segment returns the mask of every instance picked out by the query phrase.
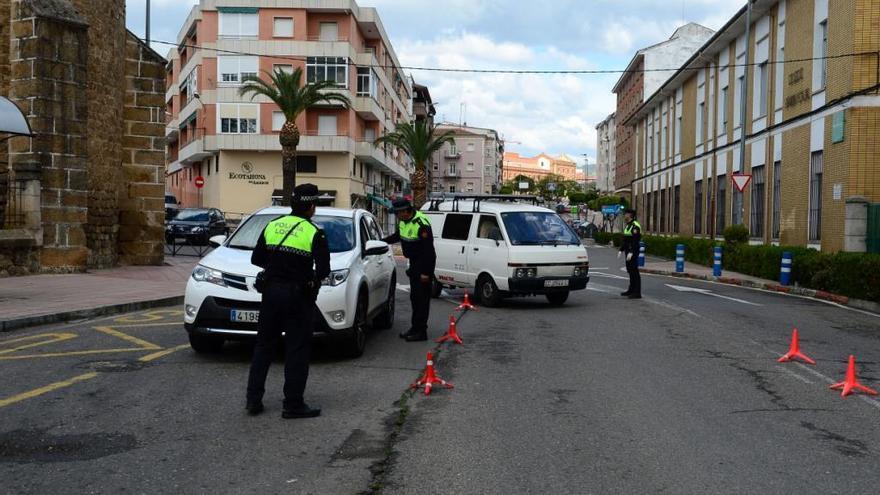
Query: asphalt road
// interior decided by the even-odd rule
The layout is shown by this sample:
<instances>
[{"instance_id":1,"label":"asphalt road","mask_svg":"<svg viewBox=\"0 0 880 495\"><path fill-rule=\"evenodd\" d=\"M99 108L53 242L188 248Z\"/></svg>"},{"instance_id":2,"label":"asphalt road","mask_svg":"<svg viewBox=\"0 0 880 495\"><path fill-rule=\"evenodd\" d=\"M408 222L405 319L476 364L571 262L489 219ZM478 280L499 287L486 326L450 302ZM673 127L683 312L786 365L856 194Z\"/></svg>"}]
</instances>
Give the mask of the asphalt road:
<instances>
[{"instance_id":1,"label":"asphalt road","mask_svg":"<svg viewBox=\"0 0 880 495\"><path fill-rule=\"evenodd\" d=\"M634 302L617 296L627 283L612 249L591 248L592 279L589 290L573 294L564 308L552 308L541 298L513 299L500 308L466 313L458 324L465 345L407 344L395 337L410 318L406 292L400 291L396 328L372 334L364 357L352 361L336 357L329 346L318 346L306 398L325 407L322 418L285 422L280 417L281 359L270 371L265 415L254 418L244 415L243 398L250 348L231 344L218 356L195 355L187 346L178 308L0 334L0 493L312 493L317 494L408 493L877 493L880 450L880 401L862 396L841 397L826 386L843 378L847 355L856 354L862 383L880 389L880 318L812 300L693 281L643 276L645 298ZM420 373L429 349L436 349L437 373L455 384L454 390L436 390L428 397L406 391ZM818 365L777 364L794 326L800 329L802 350L817 360ZM454 303L441 299L432 305L433 338L444 331ZM679 291L667 285L710 290L711 294Z\"/></svg>"}]
</instances>

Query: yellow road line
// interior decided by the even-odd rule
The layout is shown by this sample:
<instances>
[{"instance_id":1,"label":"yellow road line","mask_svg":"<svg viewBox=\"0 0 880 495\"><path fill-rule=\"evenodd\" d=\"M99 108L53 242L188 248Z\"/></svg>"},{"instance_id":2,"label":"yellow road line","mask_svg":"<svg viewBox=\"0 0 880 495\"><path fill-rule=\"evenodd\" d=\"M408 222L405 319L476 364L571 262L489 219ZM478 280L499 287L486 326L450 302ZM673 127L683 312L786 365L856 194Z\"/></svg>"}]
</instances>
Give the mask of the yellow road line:
<instances>
[{"instance_id":1,"label":"yellow road line","mask_svg":"<svg viewBox=\"0 0 880 495\"><path fill-rule=\"evenodd\" d=\"M99 374L96 372L91 372L63 381L57 382L4 399L0 399L0 407L2 407L35 397L63 388L70 386L76 383L95 378Z\"/></svg>"},{"instance_id":2,"label":"yellow road line","mask_svg":"<svg viewBox=\"0 0 880 495\"><path fill-rule=\"evenodd\" d=\"M157 310L132 315L115 318L113 321L119 323L129 323L146 322L159 320L166 316L181 316L184 312L181 310Z\"/></svg>"},{"instance_id":3,"label":"yellow road line","mask_svg":"<svg viewBox=\"0 0 880 495\"><path fill-rule=\"evenodd\" d=\"M112 328L124 328L159 327L175 325L182 327L184 321L180 320L171 321L159 323L143 323L139 324L135 323L131 324L114 324Z\"/></svg>"},{"instance_id":4,"label":"yellow road line","mask_svg":"<svg viewBox=\"0 0 880 495\"><path fill-rule=\"evenodd\" d=\"M141 357L138 361L145 362L149 362L163 357L183 349L190 347L188 343L174 347L170 348L157 352Z\"/></svg>"},{"instance_id":5,"label":"yellow road line","mask_svg":"<svg viewBox=\"0 0 880 495\"><path fill-rule=\"evenodd\" d=\"M154 349L134 348L121 348L117 349L105 349L51 353L5 356L0 356L0 361L17 360L35 358L43 358L60 357L86 355L109 353L132 352L143 352L146 350L152 350Z\"/></svg>"},{"instance_id":6,"label":"yellow road line","mask_svg":"<svg viewBox=\"0 0 880 495\"><path fill-rule=\"evenodd\" d=\"M0 355L13 353L25 349L40 346L72 339L77 337L77 335L72 333L47 333L43 334L40 334L22 337L1 342L0 341L0 346L13 343L22 342L39 339L45 337L51 337L51 338L9 349L0 350Z\"/></svg>"},{"instance_id":7,"label":"yellow road line","mask_svg":"<svg viewBox=\"0 0 880 495\"><path fill-rule=\"evenodd\" d=\"M157 345L119 331L107 326L101 326L99 327L93 327L98 331L121 339L139 346L145 350L160 350L163 348Z\"/></svg>"}]
</instances>

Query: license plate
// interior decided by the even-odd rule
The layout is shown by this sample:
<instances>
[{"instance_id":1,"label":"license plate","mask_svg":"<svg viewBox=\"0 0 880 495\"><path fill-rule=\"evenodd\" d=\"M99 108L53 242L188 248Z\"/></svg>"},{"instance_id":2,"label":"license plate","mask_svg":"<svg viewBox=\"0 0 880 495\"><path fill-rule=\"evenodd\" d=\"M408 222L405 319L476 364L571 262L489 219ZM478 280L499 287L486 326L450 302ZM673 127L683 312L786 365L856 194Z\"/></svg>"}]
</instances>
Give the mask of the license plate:
<instances>
[{"instance_id":1,"label":"license plate","mask_svg":"<svg viewBox=\"0 0 880 495\"><path fill-rule=\"evenodd\" d=\"M562 280L545 280L544 285L544 287L567 287L569 284L569 280L565 279L560 279Z\"/></svg>"},{"instance_id":2,"label":"license plate","mask_svg":"<svg viewBox=\"0 0 880 495\"><path fill-rule=\"evenodd\" d=\"M257 323L259 319L259 311L232 310L230 318L232 322L251 323Z\"/></svg>"}]
</instances>

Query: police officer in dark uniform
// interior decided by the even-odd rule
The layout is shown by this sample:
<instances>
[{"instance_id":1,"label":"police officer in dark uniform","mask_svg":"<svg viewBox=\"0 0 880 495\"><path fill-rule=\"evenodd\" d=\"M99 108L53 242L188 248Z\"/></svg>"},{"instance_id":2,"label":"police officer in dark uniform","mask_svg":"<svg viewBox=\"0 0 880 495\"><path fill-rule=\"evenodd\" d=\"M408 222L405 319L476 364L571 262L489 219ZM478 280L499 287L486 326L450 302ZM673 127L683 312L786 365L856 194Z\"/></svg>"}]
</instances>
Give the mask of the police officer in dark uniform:
<instances>
[{"instance_id":1,"label":"police officer in dark uniform","mask_svg":"<svg viewBox=\"0 0 880 495\"><path fill-rule=\"evenodd\" d=\"M407 272L410 283L410 297L412 308L411 328L399 335L408 342L423 341L427 340L427 326L430 305L432 284L436 261L436 257L430 221L427 216L414 208L409 200L395 200L392 205L398 220L398 229L396 233L383 239L390 244L400 242L404 256L409 259L409 268Z\"/></svg>"},{"instance_id":2,"label":"police officer in dark uniform","mask_svg":"<svg viewBox=\"0 0 880 495\"><path fill-rule=\"evenodd\" d=\"M641 299L641 283L640 274L638 268L638 261L640 249L641 233L641 225L635 219L636 211L632 209L626 209L624 216L626 224L618 258L622 255L625 256L626 261L625 265L629 276L629 286L628 290L620 294L631 299Z\"/></svg>"},{"instance_id":3,"label":"police officer in dark uniform","mask_svg":"<svg viewBox=\"0 0 880 495\"><path fill-rule=\"evenodd\" d=\"M253 416L263 411L262 401L267 374L281 334L285 333L285 368L284 399L282 417L286 419L320 416L321 408L308 406L303 399L308 373L314 323L315 303L322 280L330 274L330 252L324 232L311 222L319 195L318 188L312 184L302 184L295 188L292 200L292 212L269 223L260 237L252 255L251 263L264 269L265 280L259 318L259 329L248 381L246 410Z\"/></svg>"}]
</instances>

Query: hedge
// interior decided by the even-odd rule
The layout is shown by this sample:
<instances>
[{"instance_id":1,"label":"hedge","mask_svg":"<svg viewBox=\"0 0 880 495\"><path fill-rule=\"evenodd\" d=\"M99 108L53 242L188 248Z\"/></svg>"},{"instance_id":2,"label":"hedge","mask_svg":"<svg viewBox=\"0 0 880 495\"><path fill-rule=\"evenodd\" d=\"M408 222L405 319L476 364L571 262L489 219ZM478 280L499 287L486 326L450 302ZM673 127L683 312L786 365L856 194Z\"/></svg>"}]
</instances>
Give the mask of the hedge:
<instances>
[{"instance_id":1,"label":"hedge","mask_svg":"<svg viewBox=\"0 0 880 495\"><path fill-rule=\"evenodd\" d=\"M674 260L676 246L683 243L686 247L685 254L686 261L709 267L713 260L713 248L717 245L723 247L722 266L726 270L769 280L779 280L782 252L791 252L793 259L792 264L791 283L807 288L825 291L857 299L880 302L880 254L838 252L834 254L825 253L803 247L787 246L750 245L739 242L723 242L706 239L679 237L642 236L647 254ZM596 243L620 245L621 234L599 233L595 235Z\"/></svg>"}]
</instances>

